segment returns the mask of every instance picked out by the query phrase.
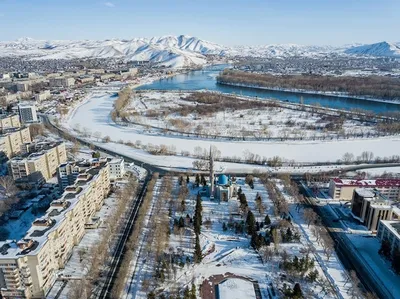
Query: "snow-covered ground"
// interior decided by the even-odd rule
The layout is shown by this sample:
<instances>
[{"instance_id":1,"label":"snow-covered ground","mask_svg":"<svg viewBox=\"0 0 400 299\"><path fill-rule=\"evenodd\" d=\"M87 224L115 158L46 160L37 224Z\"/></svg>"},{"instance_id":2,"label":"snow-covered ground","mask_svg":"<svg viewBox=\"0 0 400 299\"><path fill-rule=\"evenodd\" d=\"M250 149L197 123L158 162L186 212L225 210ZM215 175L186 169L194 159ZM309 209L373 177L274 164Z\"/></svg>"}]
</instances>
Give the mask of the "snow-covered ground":
<instances>
[{"instance_id":1,"label":"snow-covered ground","mask_svg":"<svg viewBox=\"0 0 400 299\"><path fill-rule=\"evenodd\" d=\"M212 145L216 146L221 152L222 156L230 157L235 156L242 157L247 151L265 157L269 157L278 156L290 160L305 162L336 161L342 158L347 151L355 155L353 156L358 156L364 151L369 151L373 152L375 156L386 157L398 154L398 147L400 143L400 137L390 137L384 138L330 141L310 141L288 142L232 142L213 140L199 140L187 138L177 138L172 136L160 135L148 135L144 132L131 128L117 125L111 120L110 115L115 98L106 94L101 95L95 95L86 102L75 108L64 123L62 124L71 131L78 125L81 130L85 128L92 133L99 132L101 136L110 136L113 141L135 142L139 141L143 144L161 145L162 144L175 147L177 151L186 151L193 152L195 147L199 146L203 148L208 148Z\"/></svg>"},{"instance_id":2,"label":"snow-covered ground","mask_svg":"<svg viewBox=\"0 0 400 299\"><path fill-rule=\"evenodd\" d=\"M325 130L326 125L331 124L331 118L309 112L277 107L266 107L259 109L244 109L232 110L226 107L225 111L221 111L207 115L199 115L192 113L185 115L180 115L172 111L185 107L191 107L195 109L197 103L185 99L191 92L171 92L148 91L135 94L132 98L130 105L126 108L126 112L131 114L129 120L136 124L142 124L131 126L139 132L144 131L157 133L156 130L147 129L146 126L158 127L161 131L166 128L186 133L214 135L218 136L256 138L284 137L299 138L311 137L315 138L322 137L337 137L340 130L334 131ZM375 127L359 121L345 120L339 134L346 135L376 133ZM155 111L159 116L153 116Z\"/></svg>"},{"instance_id":3,"label":"snow-covered ground","mask_svg":"<svg viewBox=\"0 0 400 299\"><path fill-rule=\"evenodd\" d=\"M278 266L281 261L280 255L273 255L272 259L263 263L260 255L250 245L250 239L246 234L236 233L233 228L223 229L223 223L227 224L235 222L239 223L244 220L239 213L239 203L236 198L232 198L227 202L220 202L202 196L202 215L203 223L200 236L200 244L204 256L202 262L198 264L188 263L176 268L176 274L167 275L164 283L158 281L157 285L167 293L177 289L183 290L187 285L190 289L193 282L196 286L198 292L200 286L206 284L218 275L232 275L256 281L259 286L262 298L269 298L268 291L272 285L276 292L283 287L283 282L291 286L296 281ZM314 246L316 252L310 256L315 260L315 268L319 274L319 278L317 282L312 283L302 280L302 289L307 298L351 298L347 293L352 283L345 285L346 273L335 255L328 260L324 255L320 246L315 244L315 240L310 239L310 232L305 226L301 216L294 216L293 228L301 234L300 242L284 243L279 244L279 251L286 251L292 259L295 255L301 258L304 254L303 250L310 245ZM249 207L254 214L257 221L262 221L267 213L273 223L278 223L282 218L274 216L274 207L264 186L258 179L255 180L254 189L250 188L243 178L237 178L237 185L240 186L248 201ZM146 298L147 292L142 290L141 283L155 271L155 262L143 251L137 260L137 253L134 254L136 261L132 265L136 272L129 293L122 298ZM188 232L179 233L174 231L169 238L168 252L181 252L180 256L192 256L194 246L193 235L189 224ZM191 176L189 186L189 193L185 201L186 205L185 211L178 210L181 203L177 202L171 212L171 217L176 219L187 214L193 216L194 210L194 199L196 195L204 187L195 187ZM226 289L222 286L220 293L225 298L235 298L227 294L234 291L236 285L246 284L247 289L242 291L246 293L240 298L252 298L252 285L241 280L237 282L233 278L234 285L228 283ZM261 196L265 211L261 212L257 209L255 201L257 194ZM336 295L329 291L328 280L337 287L338 294ZM146 239L146 232L139 238ZM159 185L159 181L156 185L156 191ZM172 195L174 201L178 199ZM147 217L144 222L148 223Z\"/></svg>"}]
</instances>

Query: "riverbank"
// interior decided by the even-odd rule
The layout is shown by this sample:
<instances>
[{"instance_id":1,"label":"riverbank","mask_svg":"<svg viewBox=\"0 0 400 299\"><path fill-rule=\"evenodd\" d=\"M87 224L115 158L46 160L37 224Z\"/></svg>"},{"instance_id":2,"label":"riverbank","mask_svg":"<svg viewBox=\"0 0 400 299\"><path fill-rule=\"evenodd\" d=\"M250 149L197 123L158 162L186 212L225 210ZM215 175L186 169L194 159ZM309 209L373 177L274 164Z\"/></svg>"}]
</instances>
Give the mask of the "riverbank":
<instances>
[{"instance_id":1,"label":"riverbank","mask_svg":"<svg viewBox=\"0 0 400 299\"><path fill-rule=\"evenodd\" d=\"M379 99L374 98L370 97L361 97L349 95L348 93L333 92L315 91L299 89L277 88L254 85L245 84L228 82L220 80L217 80L217 84L225 85L235 87L254 89L273 91L285 92L315 95L329 96L331 97L346 98L358 100L370 101L374 102L391 104L400 105L400 101L395 101Z\"/></svg>"}]
</instances>

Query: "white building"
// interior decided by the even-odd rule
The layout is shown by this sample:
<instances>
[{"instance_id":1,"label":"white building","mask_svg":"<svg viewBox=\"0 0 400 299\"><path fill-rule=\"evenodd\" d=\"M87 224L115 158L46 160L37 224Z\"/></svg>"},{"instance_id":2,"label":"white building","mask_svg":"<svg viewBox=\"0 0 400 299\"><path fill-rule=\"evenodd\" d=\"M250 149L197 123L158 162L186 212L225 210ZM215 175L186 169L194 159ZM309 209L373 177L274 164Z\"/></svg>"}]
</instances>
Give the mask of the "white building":
<instances>
[{"instance_id":1,"label":"white building","mask_svg":"<svg viewBox=\"0 0 400 299\"><path fill-rule=\"evenodd\" d=\"M19 115L20 115L21 122L25 123L29 123L36 122L38 121L35 104L29 103L18 104Z\"/></svg>"},{"instance_id":2,"label":"white building","mask_svg":"<svg viewBox=\"0 0 400 299\"><path fill-rule=\"evenodd\" d=\"M111 180L115 180L123 177L125 173L124 159L113 159L107 164L109 164L110 170L110 178Z\"/></svg>"}]
</instances>

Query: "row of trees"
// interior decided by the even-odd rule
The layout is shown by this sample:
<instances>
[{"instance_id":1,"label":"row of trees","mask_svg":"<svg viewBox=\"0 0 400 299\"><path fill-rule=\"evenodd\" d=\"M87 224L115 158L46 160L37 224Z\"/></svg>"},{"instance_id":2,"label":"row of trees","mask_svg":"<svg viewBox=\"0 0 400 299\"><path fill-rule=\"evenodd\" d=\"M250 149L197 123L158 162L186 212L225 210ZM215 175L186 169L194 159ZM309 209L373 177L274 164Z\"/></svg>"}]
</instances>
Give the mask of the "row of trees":
<instances>
[{"instance_id":1,"label":"row of trees","mask_svg":"<svg viewBox=\"0 0 400 299\"><path fill-rule=\"evenodd\" d=\"M201 231L202 219L202 208L201 197L199 193L196 198L195 215L194 213L193 221L195 236L195 242L194 259L195 263L199 263L201 262L203 257L202 254L199 237Z\"/></svg>"},{"instance_id":2,"label":"row of trees","mask_svg":"<svg viewBox=\"0 0 400 299\"><path fill-rule=\"evenodd\" d=\"M221 83L233 83L270 88L287 89L298 89L310 91L315 91L336 92L347 93L354 96L363 96L379 98L389 100L400 100L400 78L377 76L361 77L339 76L299 75L282 75L262 74L226 69L217 77L217 81Z\"/></svg>"},{"instance_id":3,"label":"row of trees","mask_svg":"<svg viewBox=\"0 0 400 299\"><path fill-rule=\"evenodd\" d=\"M118 94L118 98L114 103L114 108L112 112L111 113L111 118L116 122L117 118L121 118L126 116L125 109L128 104L129 104L133 91L128 87L123 88Z\"/></svg>"}]
</instances>

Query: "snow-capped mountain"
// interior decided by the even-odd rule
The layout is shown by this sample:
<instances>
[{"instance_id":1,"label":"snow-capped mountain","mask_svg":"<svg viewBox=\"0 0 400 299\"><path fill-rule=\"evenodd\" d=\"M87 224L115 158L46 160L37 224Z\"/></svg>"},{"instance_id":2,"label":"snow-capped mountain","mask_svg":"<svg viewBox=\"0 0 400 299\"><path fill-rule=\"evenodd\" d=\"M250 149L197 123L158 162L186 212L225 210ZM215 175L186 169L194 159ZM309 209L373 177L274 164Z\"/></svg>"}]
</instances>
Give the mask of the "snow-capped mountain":
<instances>
[{"instance_id":1,"label":"snow-capped mountain","mask_svg":"<svg viewBox=\"0 0 400 299\"><path fill-rule=\"evenodd\" d=\"M377 43L373 44L363 45L352 47L344 51L346 54L357 55L383 56L390 57L396 56L400 57L400 43L397 44L384 41L384 42Z\"/></svg>"},{"instance_id":2,"label":"snow-capped mountain","mask_svg":"<svg viewBox=\"0 0 400 299\"><path fill-rule=\"evenodd\" d=\"M202 65L206 63L206 55L211 54L222 55L225 48L216 44L204 41L197 38L184 35L178 36L169 36L157 37L149 39L141 38L135 38L131 40L119 40L115 39L100 41L92 41L88 40L76 41L52 40L54 41L36 40L29 38L21 38L11 42L0 42L0 56L24 56L30 59L65 59L88 58L120 58L129 61L142 60L148 60L155 63L169 67L183 67L191 65Z\"/></svg>"},{"instance_id":3,"label":"snow-capped mountain","mask_svg":"<svg viewBox=\"0 0 400 299\"><path fill-rule=\"evenodd\" d=\"M400 44L384 42L370 45L353 44L340 47L324 46L308 46L292 44L274 44L258 46L243 46L227 47L186 35L179 36L167 36L148 38L136 38L129 40L114 39L99 41L85 40L77 41L55 40L50 41L27 38L22 38L9 42L0 42L0 57L9 56L20 56L30 59L65 59L88 58L117 58L129 61L140 61L147 60L160 65L175 68L206 64L208 54L231 57L236 56L271 57L283 58L295 56L317 57L329 55L363 55L400 57Z\"/></svg>"}]
</instances>

